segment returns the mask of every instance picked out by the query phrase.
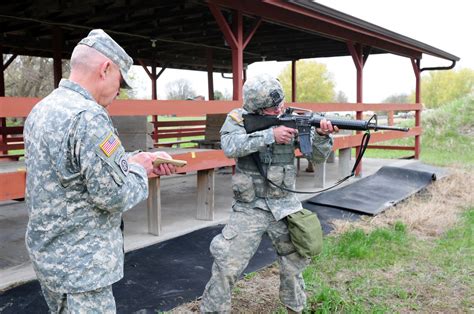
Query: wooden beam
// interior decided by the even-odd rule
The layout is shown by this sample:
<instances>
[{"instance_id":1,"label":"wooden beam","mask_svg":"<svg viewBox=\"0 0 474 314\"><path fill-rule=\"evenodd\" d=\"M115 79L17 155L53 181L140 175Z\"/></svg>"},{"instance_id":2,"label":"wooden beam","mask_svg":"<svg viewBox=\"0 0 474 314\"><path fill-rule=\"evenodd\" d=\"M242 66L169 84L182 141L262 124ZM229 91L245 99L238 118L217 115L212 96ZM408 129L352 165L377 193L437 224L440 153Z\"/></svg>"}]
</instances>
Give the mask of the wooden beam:
<instances>
[{"instance_id":1,"label":"wooden beam","mask_svg":"<svg viewBox=\"0 0 474 314\"><path fill-rule=\"evenodd\" d=\"M155 114L160 115L172 114L183 115L187 114L192 116L203 115L207 113L227 113L236 108L241 107L242 103L239 101L223 101L219 100L209 101L195 101L191 102L184 100L129 100L115 100L112 105L107 108L109 112L112 116L129 115L151 115ZM377 104L369 103L365 104L349 103L315 103L287 102L287 106L299 107L318 112L339 111L389 111L393 110L402 111L411 111L422 110L422 104ZM30 112L34 105L42 99L40 98L16 97L0 97L0 117L26 117Z\"/></svg>"},{"instance_id":2,"label":"wooden beam","mask_svg":"<svg viewBox=\"0 0 474 314\"><path fill-rule=\"evenodd\" d=\"M207 66L208 86L208 100L214 100L214 92L213 73L213 50L209 48L206 50L207 60Z\"/></svg>"},{"instance_id":3,"label":"wooden beam","mask_svg":"<svg viewBox=\"0 0 474 314\"><path fill-rule=\"evenodd\" d=\"M53 26L52 30L53 34L53 64L54 72L53 70L54 75L53 80L54 78L54 86L56 89L59 85L59 83L62 78L62 56L61 58L63 47L62 48L63 39L63 35L61 27Z\"/></svg>"},{"instance_id":4,"label":"wooden beam","mask_svg":"<svg viewBox=\"0 0 474 314\"><path fill-rule=\"evenodd\" d=\"M296 70L296 60L292 60L291 65L291 74L292 82L292 93L291 98L292 102L296 102L297 93L297 89Z\"/></svg>"}]
</instances>

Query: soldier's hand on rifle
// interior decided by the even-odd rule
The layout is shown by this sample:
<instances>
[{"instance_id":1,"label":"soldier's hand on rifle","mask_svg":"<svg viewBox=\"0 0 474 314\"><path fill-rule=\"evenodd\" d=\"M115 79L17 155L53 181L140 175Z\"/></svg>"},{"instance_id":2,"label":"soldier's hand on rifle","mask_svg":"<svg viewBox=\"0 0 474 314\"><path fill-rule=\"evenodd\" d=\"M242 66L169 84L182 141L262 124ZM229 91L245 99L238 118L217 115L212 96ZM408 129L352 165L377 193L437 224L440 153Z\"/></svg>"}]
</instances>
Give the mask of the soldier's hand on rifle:
<instances>
[{"instance_id":1,"label":"soldier's hand on rifle","mask_svg":"<svg viewBox=\"0 0 474 314\"><path fill-rule=\"evenodd\" d=\"M332 125L331 121L324 119L320 121L320 128L317 128L316 131L319 135L327 135L336 132L340 131L339 130L337 127Z\"/></svg>"},{"instance_id":2,"label":"soldier's hand on rifle","mask_svg":"<svg viewBox=\"0 0 474 314\"><path fill-rule=\"evenodd\" d=\"M297 130L295 129L284 126L281 126L273 128L274 138L275 136L275 142L278 144L289 144L297 133Z\"/></svg>"}]
</instances>

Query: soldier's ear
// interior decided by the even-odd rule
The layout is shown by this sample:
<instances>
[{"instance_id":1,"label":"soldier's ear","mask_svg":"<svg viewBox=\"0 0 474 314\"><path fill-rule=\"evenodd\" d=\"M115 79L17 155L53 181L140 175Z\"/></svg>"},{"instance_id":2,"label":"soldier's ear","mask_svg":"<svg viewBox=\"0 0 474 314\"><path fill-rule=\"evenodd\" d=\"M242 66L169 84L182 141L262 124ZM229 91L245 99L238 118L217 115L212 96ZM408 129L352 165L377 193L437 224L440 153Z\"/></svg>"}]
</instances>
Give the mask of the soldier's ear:
<instances>
[{"instance_id":1,"label":"soldier's ear","mask_svg":"<svg viewBox=\"0 0 474 314\"><path fill-rule=\"evenodd\" d=\"M99 73L100 77L103 79L105 79L107 72L109 72L111 68L111 62L108 60L100 64Z\"/></svg>"}]
</instances>

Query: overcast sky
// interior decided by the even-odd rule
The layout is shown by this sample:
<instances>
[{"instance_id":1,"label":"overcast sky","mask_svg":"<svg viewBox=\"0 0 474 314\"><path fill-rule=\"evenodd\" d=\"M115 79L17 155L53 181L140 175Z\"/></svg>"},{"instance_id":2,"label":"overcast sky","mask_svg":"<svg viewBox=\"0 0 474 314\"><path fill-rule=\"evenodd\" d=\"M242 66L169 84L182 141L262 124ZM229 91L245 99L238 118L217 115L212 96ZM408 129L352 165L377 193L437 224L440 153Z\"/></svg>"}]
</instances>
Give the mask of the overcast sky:
<instances>
[{"instance_id":1,"label":"overcast sky","mask_svg":"<svg viewBox=\"0 0 474 314\"><path fill-rule=\"evenodd\" d=\"M474 69L474 41L473 37L474 27L474 1L466 0L401 0L395 1L355 0L320 0L319 3L374 24L430 45L460 57L461 61L457 63L455 69L466 68ZM364 68L364 102L379 102L391 95L403 93L408 94L415 88L415 81L410 59L387 54L370 56ZM348 97L349 102L355 102L356 85L355 68L351 57L338 57L336 58L320 58L315 61L327 64L329 72L331 72L336 83L336 91L342 90ZM191 81L193 89L207 98L207 72L173 70L167 69L158 80L158 95L161 100L166 98L166 83L181 78L185 78ZM247 72L249 77L258 73L267 72L276 76L288 64L285 62L258 62L250 65ZM149 98L151 93L150 81L142 69L137 67L135 71L142 78L137 85L146 86L138 93L144 98ZM215 73L214 78L214 88L231 94L232 88L231 80L222 79L220 74ZM449 66L451 62L423 55L422 67L431 66Z\"/></svg>"}]
</instances>

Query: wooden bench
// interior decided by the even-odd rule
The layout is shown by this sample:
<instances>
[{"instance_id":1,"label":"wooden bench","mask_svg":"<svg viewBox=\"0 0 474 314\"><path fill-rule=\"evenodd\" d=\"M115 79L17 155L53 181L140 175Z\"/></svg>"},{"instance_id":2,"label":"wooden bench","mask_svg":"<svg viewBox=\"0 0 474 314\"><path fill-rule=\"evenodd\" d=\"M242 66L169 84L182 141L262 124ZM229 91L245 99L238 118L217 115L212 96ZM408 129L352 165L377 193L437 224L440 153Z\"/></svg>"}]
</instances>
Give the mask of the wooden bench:
<instances>
[{"instance_id":1,"label":"wooden bench","mask_svg":"<svg viewBox=\"0 0 474 314\"><path fill-rule=\"evenodd\" d=\"M192 145L200 148L215 149L220 149L220 130L226 118L227 114L206 114L205 120L193 120L189 119L170 121L151 121L154 127L154 131L151 135L155 140L154 147L179 147L183 144L192 144ZM203 139L182 139L186 137L196 137L198 136L203 137ZM177 139L172 141L161 141L164 139Z\"/></svg>"},{"instance_id":2,"label":"wooden bench","mask_svg":"<svg viewBox=\"0 0 474 314\"><path fill-rule=\"evenodd\" d=\"M188 137L205 136L205 120L180 120L178 121L154 121L150 122L154 125L154 132L151 134L152 138L157 139L154 143L154 147L180 147L181 145L186 143L193 144L193 146L198 146L194 143L194 139L182 139ZM161 141L164 139L177 139L170 141Z\"/></svg>"},{"instance_id":3,"label":"wooden bench","mask_svg":"<svg viewBox=\"0 0 474 314\"><path fill-rule=\"evenodd\" d=\"M196 140L192 142L197 143L199 148L208 149L220 149L220 130L228 114L206 114L206 119L204 139L202 140Z\"/></svg>"},{"instance_id":4,"label":"wooden bench","mask_svg":"<svg viewBox=\"0 0 474 314\"><path fill-rule=\"evenodd\" d=\"M23 130L23 126L7 126L6 122L6 118L0 118L0 160L12 160L10 161L20 160L18 159L24 155L21 153L11 153L12 150L20 150L24 149Z\"/></svg>"}]
</instances>

